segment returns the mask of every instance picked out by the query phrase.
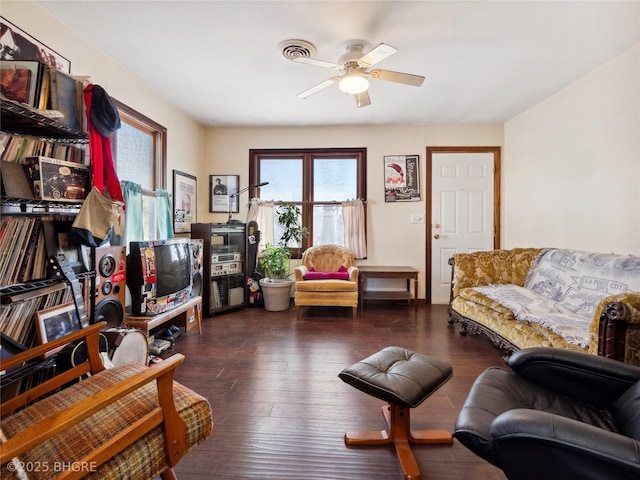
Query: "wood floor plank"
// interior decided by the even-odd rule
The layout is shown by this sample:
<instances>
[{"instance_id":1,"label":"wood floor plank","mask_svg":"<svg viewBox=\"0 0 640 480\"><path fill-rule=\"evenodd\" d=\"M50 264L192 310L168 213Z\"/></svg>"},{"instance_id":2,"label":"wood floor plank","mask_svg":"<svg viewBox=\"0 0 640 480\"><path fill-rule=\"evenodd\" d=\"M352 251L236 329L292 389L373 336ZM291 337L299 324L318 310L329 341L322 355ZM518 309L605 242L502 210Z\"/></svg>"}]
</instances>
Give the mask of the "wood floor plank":
<instances>
[{"instance_id":1,"label":"wood floor plank","mask_svg":"<svg viewBox=\"0 0 640 480\"><path fill-rule=\"evenodd\" d=\"M341 370L386 346L397 345L446 360L453 366L453 378L410 413L414 429L452 429L459 410L475 377L490 365L505 366L501 353L482 337L460 336L456 327L446 323L446 305L420 305L417 312L405 306L372 303L353 320L350 310L338 308L307 308L298 322L293 309L283 312L267 312L259 308L246 308L203 320L202 335L193 330L179 338L173 350L187 355L175 379L205 396L211 404L214 417L214 432L206 441L184 457L175 468L179 480L225 479L230 480L270 479L344 480L402 480L402 475L393 446L346 448L342 437L346 431L383 429L385 425L380 409L382 402L347 385L337 377ZM454 441L454 445L413 445L413 450L424 479L480 478L490 480L506 480L504 474Z\"/></svg>"}]
</instances>

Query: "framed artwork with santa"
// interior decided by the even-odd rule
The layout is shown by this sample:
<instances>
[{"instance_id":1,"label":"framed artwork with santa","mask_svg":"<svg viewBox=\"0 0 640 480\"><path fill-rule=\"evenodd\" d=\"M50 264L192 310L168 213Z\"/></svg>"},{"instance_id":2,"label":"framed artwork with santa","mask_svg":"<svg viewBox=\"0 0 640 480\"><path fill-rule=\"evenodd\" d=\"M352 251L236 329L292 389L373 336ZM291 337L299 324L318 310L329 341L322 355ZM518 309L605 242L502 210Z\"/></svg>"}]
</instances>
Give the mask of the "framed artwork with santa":
<instances>
[{"instance_id":1,"label":"framed artwork with santa","mask_svg":"<svg viewBox=\"0 0 640 480\"><path fill-rule=\"evenodd\" d=\"M384 157L385 202L409 202L420 201L419 155L394 155Z\"/></svg>"}]
</instances>

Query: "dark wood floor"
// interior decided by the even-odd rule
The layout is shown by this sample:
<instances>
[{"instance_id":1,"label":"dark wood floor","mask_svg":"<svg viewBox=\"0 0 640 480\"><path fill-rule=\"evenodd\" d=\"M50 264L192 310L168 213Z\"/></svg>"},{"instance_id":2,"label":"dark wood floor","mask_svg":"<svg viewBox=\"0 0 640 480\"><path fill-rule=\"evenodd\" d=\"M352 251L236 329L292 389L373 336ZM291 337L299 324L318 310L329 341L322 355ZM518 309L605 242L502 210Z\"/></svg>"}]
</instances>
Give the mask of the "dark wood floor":
<instances>
[{"instance_id":1,"label":"dark wood floor","mask_svg":"<svg viewBox=\"0 0 640 480\"><path fill-rule=\"evenodd\" d=\"M247 308L204 319L201 336L193 329L179 339L173 350L186 354L186 361L179 367L176 379L209 399L213 410L214 429L207 441L186 455L175 468L179 480L236 479L401 480L402 476L393 446L345 448L342 435L348 430L381 430L386 426L380 409L382 402L351 387L337 377L342 369L386 346L396 345L438 357L451 363L455 372L452 379L412 412L412 423L415 429L453 429L457 414L475 377L489 365L505 365L500 353L483 337L461 337L446 321L446 305L419 306L417 313L403 305L372 304L353 321L349 309L320 308L304 310L302 320L297 321L293 309L286 312L267 312L260 308ZM502 472L474 455L455 440L453 445L434 446L414 445L413 450L424 479L470 479L505 480Z\"/></svg>"}]
</instances>

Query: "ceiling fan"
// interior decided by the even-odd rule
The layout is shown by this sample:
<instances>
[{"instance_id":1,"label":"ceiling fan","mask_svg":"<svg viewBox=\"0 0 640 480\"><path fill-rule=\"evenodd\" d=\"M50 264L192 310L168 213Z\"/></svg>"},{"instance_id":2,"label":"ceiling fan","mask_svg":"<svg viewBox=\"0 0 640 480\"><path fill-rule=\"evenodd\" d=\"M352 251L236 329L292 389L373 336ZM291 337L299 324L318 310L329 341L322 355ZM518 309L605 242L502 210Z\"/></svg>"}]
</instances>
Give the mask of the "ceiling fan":
<instances>
[{"instance_id":1,"label":"ceiling fan","mask_svg":"<svg viewBox=\"0 0 640 480\"><path fill-rule=\"evenodd\" d=\"M376 79L404 84L418 87L422 85L425 77L411 74L379 69L369 69L374 65L397 52L397 49L387 44L381 43L364 55L362 43L352 43L347 48L347 52L339 58L338 64L304 56L290 58L295 62L318 66L344 72L343 75L333 77L297 95L298 98L304 99L337 82L338 87L344 92L355 97L357 106L363 107L371 104L368 92L369 83L367 76Z\"/></svg>"}]
</instances>

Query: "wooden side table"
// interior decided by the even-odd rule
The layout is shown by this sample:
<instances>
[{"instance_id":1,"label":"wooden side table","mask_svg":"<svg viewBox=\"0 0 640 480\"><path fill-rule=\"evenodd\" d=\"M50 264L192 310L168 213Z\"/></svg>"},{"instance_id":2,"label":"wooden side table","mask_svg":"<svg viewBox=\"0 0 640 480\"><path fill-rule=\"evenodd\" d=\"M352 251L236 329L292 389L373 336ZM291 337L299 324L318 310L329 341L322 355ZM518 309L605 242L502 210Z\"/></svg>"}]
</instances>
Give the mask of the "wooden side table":
<instances>
[{"instance_id":1,"label":"wooden side table","mask_svg":"<svg viewBox=\"0 0 640 480\"><path fill-rule=\"evenodd\" d=\"M181 318L179 322L185 329L187 331L194 326L197 326L199 335L201 333L202 311L202 298L199 296L190 299L180 306L166 312L153 316L133 316L131 315L125 316L125 325L142 330L149 338L149 333L152 329L161 325L180 316L184 317L183 323Z\"/></svg>"},{"instance_id":2,"label":"wooden side table","mask_svg":"<svg viewBox=\"0 0 640 480\"><path fill-rule=\"evenodd\" d=\"M390 300L401 301L406 300L409 304L413 298L415 311L417 311L418 291L418 270L412 267L404 266L370 266L359 266L359 295L361 312L363 311L365 300ZM406 291L367 291L366 284L368 278L379 278L406 279L407 283L407 287ZM411 281L413 281L413 293L411 290Z\"/></svg>"}]
</instances>

